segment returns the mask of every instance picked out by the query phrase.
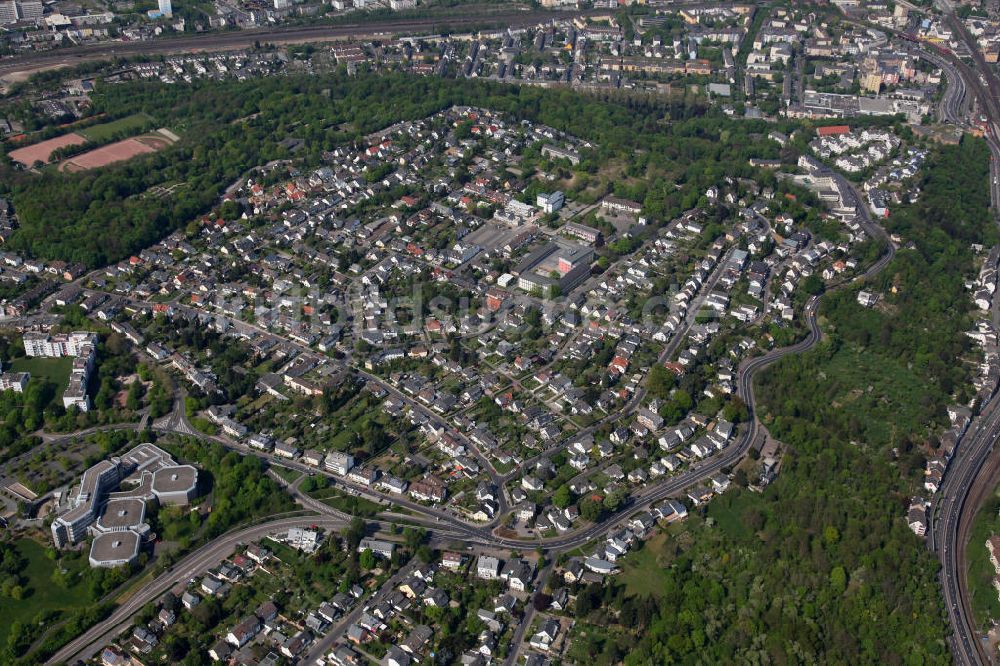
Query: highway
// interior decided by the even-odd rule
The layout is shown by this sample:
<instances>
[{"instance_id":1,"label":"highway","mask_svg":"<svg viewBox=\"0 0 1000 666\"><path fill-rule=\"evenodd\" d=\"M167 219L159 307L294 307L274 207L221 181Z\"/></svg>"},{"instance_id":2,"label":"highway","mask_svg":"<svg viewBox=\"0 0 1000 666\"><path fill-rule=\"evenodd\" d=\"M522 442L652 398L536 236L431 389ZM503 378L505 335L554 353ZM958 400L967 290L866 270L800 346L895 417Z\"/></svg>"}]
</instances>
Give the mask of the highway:
<instances>
[{"instance_id":1,"label":"highway","mask_svg":"<svg viewBox=\"0 0 1000 666\"><path fill-rule=\"evenodd\" d=\"M153 425L156 430L207 438L247 455L256 455L276 464L312 474L323 474L333 479L332 483L354 494L361 494L385 504L392 503L413 511L412 522L424 525L435 539L461 539L465 542L490 547L518 549L544 547L550 556L581 547L605 534L627 515L681 494L684 490L740 463L760 437L762 427L757 417L753 381L757 373L789 355L806 352L822 339L817 317L821 298L812 296L803 311L808 335L796 343L744 361L737 372L737 394L745 401L751 420L736 440L714 456L695 464L681 473L635 491L611 517L585 528L552 537L531 539L498 537L493 531L497 521L484 525L474 525L443 509L429 508L396 495L386 496L356 486L326 472L298 462L278 459L221 437L208 437L195 432L184 416L183 400L179 401L173 413ZM351 517L301 493L295 483L287 488L300 505L320 515L273 520L224 535L189 555L135 593L106 619L66 645L48 663L89 657L131 623L132 616L147 603L160 597L164 592L210 569L231 553L237 544L253 541L292 527L316 524L327 529L338 529L347 523ZM440 25L433 20L231 33L130 44L129 54L165 53L244 48L256 41L281 42L330 40L390 33L432 31ZM0 63L0 75L33 67L41 67L125 55L120 46L83 47ZM885 239L885 252L857 281L876 275L893 259L895 248L872 218L858 192L846 179L837 177L848 204L856 206L861 224L872 237ZM537 23L552 15L544 12L522 12L490 17L511 26ZM645 393L641 388L623 409L601 420L601 424L623 418L637 409ZM375 376L363 373L438 423L443 420ZM690 318L659 356L661 363L683 338L699 307L691 307ZM725 256L699 296L702 300L718 279L729 255ZM957 87L945 108L959 110L965 94ZM448 24L480 25L481 19L448 19ZM500 478L487 462L487 469L502 488L509 475ZM467 443L481 461L486 458ZM574 14L557 13L562 19Z\"/></svg>"},{"instance_id":2,"label":"highway","mask_svg":"<svg viewBox=\"0 0 1000 666\"><path fill-rule=\"evenodd\" d=\"M991 660L975 628L968 591L966 550L973 517L996 483L1000 459L994 446L1000 430L1000 403L995 395L982 408L980 413L956 448L931 511L929 546L936 550L942 564L940 578L946 610L953 633L951 641L952 652L956 662L965 665L989 664ZM963 41L973 55L971 65L951 55L945 58L958 73L968 92L974 94L979 110L987 118L990 129L987 139L991 154L990 177L991 199L995 213L1000 202L1000 187L998 183L998 169L1000 154L996 141L1000 127L1000 84L992 68L985 62L975 42L946 0L939 0L937 4L957 38ZM994 319L998 304L994 303Z\"/></svg>"},{"instance_id":3,"label":"highway","mask_svg":"<svg viewBox=\"0 0 1000 666\"><path fill-rule=\"evenodd\" d=\"M938 104L938 116L939 120L957 125L962 125L967 114L966 104L967 100L967 87L964 80L956 67L944 57L925 49L918 49L919 56L943 70L947 83L945 92Z\"/></svg>"}]
</instances>

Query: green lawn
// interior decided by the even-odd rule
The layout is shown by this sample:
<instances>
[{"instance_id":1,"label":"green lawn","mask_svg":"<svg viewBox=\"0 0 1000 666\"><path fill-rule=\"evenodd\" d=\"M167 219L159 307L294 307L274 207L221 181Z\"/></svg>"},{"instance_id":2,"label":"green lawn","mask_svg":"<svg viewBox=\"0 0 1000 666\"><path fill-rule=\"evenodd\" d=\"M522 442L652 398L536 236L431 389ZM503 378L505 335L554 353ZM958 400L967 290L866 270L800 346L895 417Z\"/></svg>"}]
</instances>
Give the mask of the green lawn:
<instances>
[{"instance_id":1,"label":"green lawn","mask_svg":"<svg viewBox=\"0 0 1000 666\"><path fill-rule=\"evenodd\" d=\"M78 131L78 133L90 141L97 142L106 141L117 135L125 134L134 135L146 130L154 125L154 119L146 113L137 113L113 121L92 126Z\"/></svg>"},{"instance_id":2,"label":"green lawn","mask_svg":"<svg viewBox=\"0 0 1000 666\"><path fill-rule=\"evenodd\" d=\"M29 624L40 612L57 611L72 611L90 604L90 594L77 582L64 587L53 583L51 578L57 564L46 556L44 547L31 539L22 539L14 543L16 547L29 564L20 574L26 594L20 601L7 597L0 597L0 618L4 618L0 625L0 642L6 643L9 627L14 620ZM80 572L87 568L87 561L84 556L65 564L69 572L67 579L71 581L78 581Z\"/></svg>"},{"instance_id":3,"label":"green lawn","mask_svg":"<svg viewBox=\"0 0 1000 666\"><path fill-rule=\"evenodd\" d=\"M1000 507L1000 500L995 491L993 495L984 505L976 515L966 552L969 562L968 581L973 612L976 624L978 628L988 627L990 619L1000 620L1000 598L992 583L996 572L989 559L986 541L992 534L1000 534L1000 516L997 511Z\"/></svg>"},{"instance_id":4,"label":"green lawn","mask_svg":"<svg viewBox=\"0 0 1000 666\"><path fill-rule=\"evenodd\" d=\"M708 516L713 519L718 527L725 535L726 539L733 543L741 543L753 536L742 521L741 516L746 504L743 493L729 492L712 500L708 507Z\"/></svg>"},{"instance_id":5,"label":"green lawn","mask_svg":"<svg viewBox=\"0 0 1000 666\"><path fill-rule=\"evenodd\" d=\"M662 582L670 576L668 566L672 556L668 551L668 546L671 536L666 530L660 530L652 537L643 543L641 547L627 556L621 566L621 572L616 579L624 585L629 595L642 597L651 595L659 597L666 587Z\"/></svg>"},{"instance_id":6,"label":"green lawn","mask_svg":"<svg viewBox=\"0 0 1000 666\"><path fill-rule=\"evenodd\" d=\"M73 358L69 357L53 358L27 357L13 360L11 364L11 370L18 372L26 372L30 373L32 380L43 379L56 385L56 395L61 395L67 387L72 366Z\"/></svg>"},{"instance_id":7,"label":"green lawn","mask_svg":"<svg viewBox=\"0 0 1000 666\"><path fill-rule=\"evenodd\" d=\"M346 495L334 488L326 488L310 493L310 496L338 510L346 512L356 516L373 517L387 508L365 498Z\"/></svg>"},{"instance_id":8,"label":"green lawn","mask_svg":"<svg viewBox=\"0 0 1000 666\"><path fill-rule=\"evenodd\" d=\"M278 465L273 465L269 468L288 483L293 483L302 476L302 472Z\"/></svg>"}]
</instances>

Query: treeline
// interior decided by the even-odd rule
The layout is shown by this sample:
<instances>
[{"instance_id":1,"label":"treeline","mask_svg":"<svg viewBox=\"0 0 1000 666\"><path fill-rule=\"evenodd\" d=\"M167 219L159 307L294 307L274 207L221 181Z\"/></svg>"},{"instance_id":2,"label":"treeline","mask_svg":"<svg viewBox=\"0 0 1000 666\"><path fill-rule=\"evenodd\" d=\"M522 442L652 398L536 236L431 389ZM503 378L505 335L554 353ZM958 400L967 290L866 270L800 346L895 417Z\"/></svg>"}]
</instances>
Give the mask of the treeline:
<instances>
[{"instance_id":1,"label":"treeline","mask_svg":"<svg viewBox=\"0 0 1000 666\"><path fill-rule=\"evenodd\" d=\"M947 403L968 401L972 397L970 365L959 361L971 351L972 342L963 332L972 328L972 306L964 282L973 272L973 243L991 246L998 238L989 213L988 150L982 141L965 140L960 146L941 147L932 154L921 185L920 201L894 212L883 224L905 241L890 266L861 286L831 294L823 300L821 314L826 320L826 340L815 352L786 359L761 376L758 384L766 412L775 415L775 428L794 427L798 421L821 422L830 434L842 440L878 441L893 431L891 443L902 444L906 451L926 437L927 427L944 421ZM880 294L880 305L872 309L861 308L855 298L861 288ZM811 382L809 393L797 394L787 387Z\"/></svg>"},{"instance_id":2,"label":"treeline","mask_svg":"<svg viewBox=\"0 0 1000 666\"><path fill-rule=\"evenodd\" d=\"M165 448L181 460L198 464L202 469L198 485L202 490L211 492L211 512L205 522L205 530L200 536L206 540L220 535L236 526L271 515L296 509L290 498L273 479L267 476L265 464L258 457L241 455L219 445L192 438L184 438L178 443L170 441L164 444Z\"/></svg>"}]
</instances>

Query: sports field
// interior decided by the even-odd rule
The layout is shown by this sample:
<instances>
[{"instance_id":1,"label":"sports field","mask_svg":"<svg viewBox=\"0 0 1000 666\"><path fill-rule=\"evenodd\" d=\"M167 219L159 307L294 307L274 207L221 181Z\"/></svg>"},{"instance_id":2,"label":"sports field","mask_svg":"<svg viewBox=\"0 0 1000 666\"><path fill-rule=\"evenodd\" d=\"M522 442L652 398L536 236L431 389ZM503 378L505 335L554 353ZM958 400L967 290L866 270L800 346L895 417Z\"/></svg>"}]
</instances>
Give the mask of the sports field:
<instances>
[{"instance_id":1,"label":"sports field","mask_svg":"<svg viewBox=\"0 0 1000 666\"><path fill-rule=\"evenodd\" d=\"M77 133L70 133L11 151L9 154L12 160L29 167L34 165L37 160L47 164L53 151L69 146L80 145L87 143L87 138Z\"/></svg>"},{"instance_id":2,"label":"sports field","mask_svg":"<svg viewBox=\"0 0 1000 666\"><path fill-rule=\"evenodd\" d=\"M168 146L170 142L165 137L144 135L140 137L127 139L103 146L73 157L59 165L60 170L72 172L92 169L127 160L139 155L155 152Z\"/></svg>"},{"instance_id":3,"label":"sports field","mask_svg":"<svg viewBox=\"0 0 1000 666\"><path fill-rule=\"evenodd\" d=\"M136 134L145 130L153 124L153 118L145 113L137 113L109 122L96 125L79 130L78 134L93 142L102 142L123 134Z\"/></svg>"}]
</instances>

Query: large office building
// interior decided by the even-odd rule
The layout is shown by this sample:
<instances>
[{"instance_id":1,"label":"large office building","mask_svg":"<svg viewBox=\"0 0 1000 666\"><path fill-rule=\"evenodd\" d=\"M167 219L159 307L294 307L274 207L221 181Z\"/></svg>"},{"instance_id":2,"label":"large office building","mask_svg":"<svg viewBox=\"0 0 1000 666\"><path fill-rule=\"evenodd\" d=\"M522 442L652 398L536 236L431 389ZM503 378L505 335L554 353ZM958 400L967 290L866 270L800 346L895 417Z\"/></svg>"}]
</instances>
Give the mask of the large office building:
<instances>
[{"instance_id":1,"label":"large office building","mask_svg":"<svg viewBox=\"0 0 1000 666\"><path fill-rule=\"evenodd\" d=\"M184 505L189 503L197 496L198 470L190 465L179 465L161 468L152 474L152 493L161 505Z\"/></svg>"},{"instance_id":2,"label":"large office building","mask_svg":"<svg viewBox=\"0 0 1000 666\"><path fill-rule=\"evenodd\" d=\"M121 480L121 465L116 461L104 460L99 462L84 472L80 484L69 496L70 509L55 519L51 526L54 544L59 547L77 543L85 538L88 529L95 520L105 494L111 488L118 485Z\"/></svg>"},{"instance_id":3,"label":"large office building","mask_svg":"<svg viewBox=\"0 0 1000 666\"><path fill-rule=\"evenodd\" d=\"M158 3L159 10L162 15L166 17L172 17L172 5L171 0L159 0Z\"/></svg>"},{"instance_id":4,"label":"large office building","mask_svg":"<svg viewBox=\"0 0 1000 666\"><path fill-rule=\"evenodd\" d=\"M144 520L147 502L156 502L163 505L184 505L195 499L198 491L198 470L190 465L178 465L167 452L147 442L136 447L121 457L99 462L84 473L80 484L69 493L66 501L67 509L53 521L51 528L54 543L59 548L80 543L90 534L94 536L90 554L91 566L111 567L134 561L143 541L149 535L150 527Z\"/></svg>"},{"instance_id":5,"label":"large office building","mask_svg":"<svg viewBox=\"0 0 1000 666\"><path fill-rule=\"evenodd\" d=\"M124 531L119 533L112 533L98 534L93 541L89 557L89 562L92 567L110 568L134 563L138 558L142 538L138 533L131 531Z\"/></svg>"}]
</instances>

